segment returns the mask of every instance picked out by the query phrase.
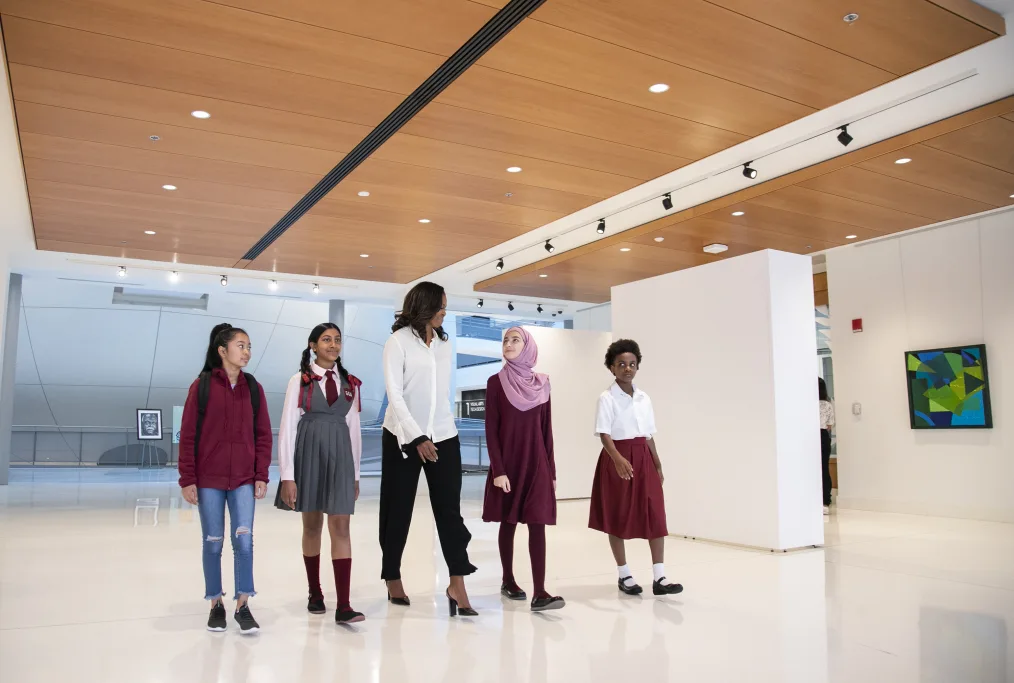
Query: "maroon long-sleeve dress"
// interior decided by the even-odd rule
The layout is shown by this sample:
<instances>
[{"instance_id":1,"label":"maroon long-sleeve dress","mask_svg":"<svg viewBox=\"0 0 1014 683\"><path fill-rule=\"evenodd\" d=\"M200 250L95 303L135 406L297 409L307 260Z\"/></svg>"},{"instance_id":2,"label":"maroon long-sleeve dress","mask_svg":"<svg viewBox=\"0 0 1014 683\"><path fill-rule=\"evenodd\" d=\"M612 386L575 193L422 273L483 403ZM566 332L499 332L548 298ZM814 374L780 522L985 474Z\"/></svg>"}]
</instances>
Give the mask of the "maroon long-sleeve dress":
<instances>
[{"instance_id":1,"label":"maroon long-sleeve dress","mask_svg":"<svg viewBox=\"0 0 1014 683\"><path fill-rule=\"evenodd\" d=\"M483 508L483 520L487 522L502 522L551 525L556 523L556 500L553 485L556 476L551 419L551 400L527 411L520 411L509 402L504 393L499 375L495 374L488 379L485 402L485 427L490 463ZM511 492L506 494L492 483L495 478L505 474L509 477Z\"/></svg>"}]
</instances>

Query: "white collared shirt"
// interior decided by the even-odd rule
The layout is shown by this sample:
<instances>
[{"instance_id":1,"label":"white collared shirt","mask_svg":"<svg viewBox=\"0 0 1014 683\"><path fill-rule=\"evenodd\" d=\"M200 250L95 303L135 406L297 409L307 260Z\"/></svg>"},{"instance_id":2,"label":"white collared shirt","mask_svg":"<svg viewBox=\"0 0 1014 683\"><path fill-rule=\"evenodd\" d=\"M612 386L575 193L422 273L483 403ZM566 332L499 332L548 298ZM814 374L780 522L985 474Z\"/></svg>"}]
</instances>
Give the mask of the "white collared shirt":
<instances>
[{"instance_id":1,"label":"white collared shirt","mask_svg":"<svg viewBox=\"0 0 1014 683\"><path fill-rule=\"evenodd\" d=\"M436 443L449 439L457 435L450 399L450 380L452 369L452 345L434 336L429 346L408 326L392 334L384 346L383 359L385 382L389 405L382 426L396 436L400 445L407 445L424 436Z\"/></svg>"},{"instance_id":2,"label":"white collared shirt","mask_svg":"<svg viewBox=\"0 0 1014 683\"><path fill-rule=\"evenodd\" d=\"M607 434L615 441L626 440L639 437L652 438L656 431L652 402L646 393L634 387L633 398L625 392L614 382L599 398L596 417L596 435Z\"/></svg>"},{"instance_id":3,"label":"white collared shirt","mask_svg":"<svg viewBox=\"0 0 1014 683\"><path fill-rule=\"evenodd\" d=\"M301 373L296 373L290 380L287 386L279 428L278 445L280 480L294 480L294 460L297 429L300 418L306 412L299 406L299 396L301 392ZM356 480L360 480L360 466L362 451L361 423L359 409L359 388L355 388L352 403L345 419L349 428ZM311 362L310 367L312 373L321 377L319 384L322 392L326 397L326 370ZM341 377L334 368L336 381L339 391L339 400L344 400L341 384Z\"/></svg>"}]
</instances>

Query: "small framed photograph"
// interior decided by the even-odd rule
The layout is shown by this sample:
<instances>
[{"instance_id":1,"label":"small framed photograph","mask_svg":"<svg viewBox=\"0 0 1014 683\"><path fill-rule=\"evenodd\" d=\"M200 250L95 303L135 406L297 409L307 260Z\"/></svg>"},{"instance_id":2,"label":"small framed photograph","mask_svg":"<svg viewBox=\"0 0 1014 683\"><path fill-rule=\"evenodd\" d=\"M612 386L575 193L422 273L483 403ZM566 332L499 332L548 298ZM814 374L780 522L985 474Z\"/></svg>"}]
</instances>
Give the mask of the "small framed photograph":
<instances>
[{"instance_id":1,"label":"small framed photograph","mask_svg":"<svg viewBox=\"0 0 1014 683\"><path fill-rule=\"evenodd\" d=\"M163 440L162 425L162 411L159 409L137 409L137 438L140 440Z\"/></svg>"}]
</instances>

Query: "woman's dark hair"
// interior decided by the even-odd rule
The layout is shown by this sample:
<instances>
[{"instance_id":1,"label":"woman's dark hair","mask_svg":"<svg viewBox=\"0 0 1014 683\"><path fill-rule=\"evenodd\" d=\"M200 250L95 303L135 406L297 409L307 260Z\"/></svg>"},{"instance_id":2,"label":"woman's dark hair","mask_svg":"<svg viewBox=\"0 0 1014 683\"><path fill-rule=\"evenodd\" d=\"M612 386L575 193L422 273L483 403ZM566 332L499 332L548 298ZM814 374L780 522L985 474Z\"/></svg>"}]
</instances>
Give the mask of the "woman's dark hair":
<instances>
[{"instance_id":1,"label":"woman's dark hair","mask_svg":"<svg viewBox=\"0 0 1014 683\"><path fill-rule=\"evenodd\" d=\"M309 336L306 348L303 351L300 366L300 370L301 376L308 378L313 374L310 368L310 356L311 352L309 344L318 342L323 333L328 330L336 330L341 338L343 336L341 330L336 324L329 322L324 322L314 327ZM336 367L343 381L348 382L348 371L343 367L340 355L336 361ZM303 386L307 386L310 381L302 380Z\"/></svg>"},{"instance_id":2,"label":"woman's dark hair","mask_svg":"<svg viewBox=\"0 0 1014 683\"><path fill-rule=\"evenodd\" d=\"M421 339L425 341L427 324L431 321L444 306L443 300L445 293L444 288L437 284L424 281L414 286L405 297L402 309L397 316L391 332L395 332L406 327L411 327ZM448 337L442 326L434 329L435 334L443 341L447 341Z\"/></svg>"},{"instance_id":3,"label":"woman's dark hair","mask_svg":"<svg viewBox=\"0 0 1014 683\"><path fill-rule=\"evenodd\" d=\"M216 368L222 368L222 360L218 350L221 347L227 347L230 342L239 334L243 334L249 336L243 329L235 327L227 323L221 323L213 328L210 334L209 346L206 355L206 359L202 372L209 372Z\"/></svg>"},{"instance_id":4,"label":"woman's dark hair","mask_svg":"<svg viewBox=\"0 0 1014 683\"><path fill-rule=\"evenodd\" d=\"M824 379L818 377L818 385L819 401L828 401L829 399L826 383Z\"/></svg>"},{"instance_id":5,"label":"woman's dark hair","mask_svg":"<svg viewBox=\"0 0 1014 683\"><path fill-rule=\"evenodd\" d=\"M631 353L636 357L638 366L640 366L642 359L641 351L637 342L627 339L620 339L609 346L606 353L605 360L605 366L611 369L617 357L625 353Z\"/></svg>"}]
</instances>

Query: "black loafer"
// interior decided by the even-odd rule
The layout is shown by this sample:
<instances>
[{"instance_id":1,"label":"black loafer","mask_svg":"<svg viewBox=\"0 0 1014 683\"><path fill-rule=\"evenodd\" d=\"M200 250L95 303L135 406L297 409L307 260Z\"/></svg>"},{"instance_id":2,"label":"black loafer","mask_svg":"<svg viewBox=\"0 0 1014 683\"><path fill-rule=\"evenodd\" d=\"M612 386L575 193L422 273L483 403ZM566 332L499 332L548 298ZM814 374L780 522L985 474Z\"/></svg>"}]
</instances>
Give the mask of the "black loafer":
<instances>
[{"instance_id":1,"label":"black loafer","mask_svg":"<svg viewBox=\"0 0 1014 683\"><path fill-rule=\"evenodd\" d=\"M364 621L366 617L362 613L355 611L350 608L340 609L336 611L335 620L337 624L350 624Z\"/></svg>"},{"instance_id":2,"label":"black loafer","mask_svg":"<svg viewBox=\"0 0 1014 683\"><path fill-rule=\"evenodd\" d=\"M550 596L552 597L534 598L531 603L531 612L537 612L560 609L564 607L566 603L562 597L556 596Z\"/></svg>"},{"instance_id":3,"label":"black loafer","mask_svg":"<svg viewBox=\"0 0 1014 683\"><path fill-rule=\"evenodd\" d=\"M653 582L653 595L673 595L681 593L683 589L682 585L675 583L663 584L660 582L666 578L664 577L658 581Z\"/></svg>"},{"instance_id":4,"label":"black loafer","mask_svg":"<svg viewBox=\"0 0 1014 683\"><path fill-rule=\"evenodd\" d=\"M314 614L325 614L327 610L325 604L323 596L315 596L311 595L308 599L307 608L307 612Z\"/></svg>"},{"instance_id":5,"label":"black loafer","mask_svg":"<svg viewBox=\"0 0 1014 683\"><path fill-rule=\"evenodd\" d=\"M624 579L620 579L618 582L618 587L620 591L628 595L640 595L643 591L642 587L635 583L630 584L629 586L624 584Z\"/></svg>"},{"instance_id":6,"label":"black loafer","mask_svg":"<svg viewBox=\"0 0 1014 683\"><path fill-rule=\"evenodd\" d=\"M527 595L525 591L515 585L516 586L509 586L506 584L502 584L501 589L501 595L509 600L522 601L527 599Z\"/></svg>"}]
</instances>

